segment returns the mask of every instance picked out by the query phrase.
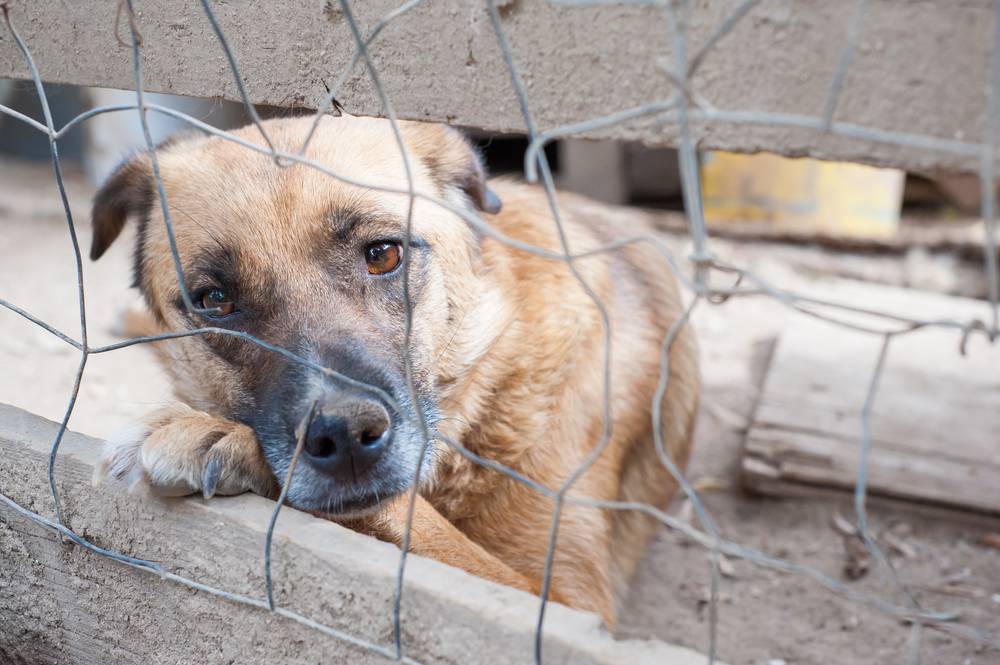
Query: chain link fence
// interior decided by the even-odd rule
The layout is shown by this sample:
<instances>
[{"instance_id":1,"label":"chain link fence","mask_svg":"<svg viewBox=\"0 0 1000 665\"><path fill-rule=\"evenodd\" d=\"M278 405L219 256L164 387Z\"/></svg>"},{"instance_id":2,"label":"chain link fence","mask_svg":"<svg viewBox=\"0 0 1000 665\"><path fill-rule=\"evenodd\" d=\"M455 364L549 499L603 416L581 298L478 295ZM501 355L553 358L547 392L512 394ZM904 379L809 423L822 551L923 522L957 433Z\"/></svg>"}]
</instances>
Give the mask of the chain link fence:
<instances>
[{"instance_id":1,"label":"chain link fence","mask_svg":"<svg viewBox=\"0 0 1000 665\"><path fill-rule=\"evenodd\" d=\"M881 339L881 349L870 377L858 435L858 471L854 493L857 529L869 552L898 592L890 599L857 591L817 568L788 561L724 539L695 489L665 450L662 431L654 433L660 460L693 505L697 527L649 505L594 500L567 494L577 480L600 456L609 439L612 424L610 400L603 401L604 431L587 459L562 485L553 488L476 454L451 439L441 443L549 498L554 505L535 635L535 662L541 662L546 608L561 508L571 503L600 509L643 512L709 551L708 663L716 661L721 556L735 557L761 567L809 578L817 585L872 610L898 618L910 633L906 662L920 662L922 636L931 628L1000 650L1000 638L956 621L958 614L923 606L900 578L872 535L866 510L868 462L872 447L870 420L883 369L895 339L931 326L955 332L957 354L971 335L983 335L993 342L1000 334L1000 302L995 231L995 151L1000 111L1000 2L995 3L994 45L989 66L987 121L983 142L975 143L863 127L836 121L838 102L872 1L858 0L849 9L851 18L821 115L815 117L715 108L691 82L709 51L720 46L733 28L765 0L741 0L700 46L690 43L687 31L690 0L553 0L554 4L580 6L622 4L656 6L666 19L674 63L663 68L675 91L669 97L566 126L546 129L537 126L526 87L519 74L515 45L509 43L500 12L493 0L486 0L484 7L509 75L511 88L530 141L523 166L526 179L544 186L554 226L563 229L553 178L543 148L547 143L644 118L675 125L684 204L693 248L692 256L678 258L658 236L623 237L584 254L564 244L562 252L551 252L504 236L474 213L414 190L411 177L407 189L389 189L349 179L303 157L306 145L296 152L280 151L270 139L249 97L239 65L209 0L201 0L204 16L224 52L247 112L267 143L259 146L182 113L145 101L140 53L145 46L134 0L120 1L114 29L121 44L131 49L136 103L93 108L60 127L54 126L41 75L17 29L17 4L2 2L5 25L24 58L45 116L41 121L0 105L1 112L48 137L55 174L76 259L80 325L77 336L60 331L16 304L0 299L1 304L79 351L79 365L64 416L51 447L48 473L55 518L33 512L0 493L0 503L88 551L214 596L275 613L391 660L412 662L402 638L400 612L406 569L409 528L401 551L393 607L394 640L383 645L319 623L275 604L270 566L271 538L282 504L276 503L263 555L266 584L259 598L231 593L170 572L165 565L98 547L65 525L54 469L89 357L131 346L185 336L212 334L234 336L340 381L352 379L248 334L211 326L137 338L99 347L89 344L81 253L59 159L59 141L69 130L101 113L137 113L142 124L184 303L190 313L200 311L190 299L173 236L171 215L147 121L150 112L173 116L208 134L270 156L278 166L302 164L348 184L407 195L411 202L422 198L455 214L478 232L518 250L572 266L577 261L601 252L614 252L634 243L650 243L662 253L664 264L691 294L685 311L663 340L658 388L651 406L655 424L670 377L669 354L673 341L696 308L718 306L730 298L769 297L805 315L821 318L833 326L864 332ZM863 303L838 303L794 293L766 281L754 272L718 259L712 251L702 211L697 146L690 126L695 122L803 129L870 142L980 159L981 206L985 233L984 263L989 301L980 320L907 318L870 309ZM350 0L340 0L339 7L353 37L356 52L316 113L316 121L336 106L344 84L359 65L367 72L408 166L395 111L369 48L388 24L405 18L422 0L409 0L385 16L365 35L357 23ZM604 321L604 386L610 381L610 323L605 306L574 269L581 288L590 294ZM412 325L412 302L406 289L407 331ZM424 450L436 437L423 422ZM285 489L294 470L293 463L284 482ZM859 314L871 323L857 323Z\"/></svg>"}]
</instances>

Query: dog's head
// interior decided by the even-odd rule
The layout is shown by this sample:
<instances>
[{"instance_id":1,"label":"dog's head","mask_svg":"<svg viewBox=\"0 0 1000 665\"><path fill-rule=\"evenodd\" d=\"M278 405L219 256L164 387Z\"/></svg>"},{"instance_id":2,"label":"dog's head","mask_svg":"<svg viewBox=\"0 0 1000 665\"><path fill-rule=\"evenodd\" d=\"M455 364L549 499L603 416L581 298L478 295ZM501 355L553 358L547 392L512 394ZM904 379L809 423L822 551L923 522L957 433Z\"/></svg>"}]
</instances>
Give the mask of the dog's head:
<instances>
[{"instance_id":1,"label":"dog's head","mask_svg":"<svg viewBox=\"0 0 1000 665\"><path fill-rule=\"evenodd\" d=\"M316 409L288 495L297 507L354 515L411 486L424 449L423 478L432 471L435 444L425 446L421 420L434 432L442 358L475 296L479 274L478 238L458 216L420 198L413 205L409 253L404 256L409 196L344 183L303 163L279 167L271 157L224 139L198 136L171 141L158 149L157 156L183 276L192 303L206 312L189 312L184 303L150 158L144 153L122 164L94 198L92 259L98 259L119 234L129 216L139 219L133 278L162 327L175 332L213 326L236 334L198 334L170 341L170 369L183 396L199 408L248 424L255 430L275 477L283 481L296 445L296 428L315 404ZM496 213L500 202L487 186L479 157L458 132L438 125L400 123L416 190L455 205ZM406 191L406 169L389 122L345 116L324 118L303 156L344 177L378 187ZM279 149L294 154L306 138L312 118L269 121L265 130ZM237 336L245 333L306 360L308 365ZM234 134L264 147L260 133L251 126ZM411 330L407 333L406 279L413 313ZM343 376L327 375L315 368L326 367ZM411 365L412 391L407 381L407 362Z\"/></svg>"}]
</instances>

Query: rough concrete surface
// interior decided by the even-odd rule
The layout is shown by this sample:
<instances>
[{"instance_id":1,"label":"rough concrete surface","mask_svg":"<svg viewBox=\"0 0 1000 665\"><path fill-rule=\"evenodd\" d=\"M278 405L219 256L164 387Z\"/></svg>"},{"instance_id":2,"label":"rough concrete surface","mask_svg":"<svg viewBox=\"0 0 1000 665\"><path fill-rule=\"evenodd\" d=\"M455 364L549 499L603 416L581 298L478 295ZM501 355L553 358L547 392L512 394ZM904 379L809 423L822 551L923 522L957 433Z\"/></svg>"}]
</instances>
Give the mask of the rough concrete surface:
<instances>
[{"instance_id":1,"label":"rough concrete surface","mask_svg":"<svg viewBox=\"0 0 1000 665\"><path fill-rule=\"evenodd\" d=\"M770 299L735 299L720 307L702 307L693 319L700 341L705 392L690 476L699 486L723 536L841 577L847 561L843 537L830 524L835 513L852 516L846 496L774 500L751 497L739 489L739 454L771 345L792 313ZM880 664L903 661L910 629L905 624L820 589L811 579L764 570L733 560L729 574L721 581L719 656L733 665L762 665L782 658L788 665ZM61 592L69 599L80 588L113 600L119 589L144 603L151 587L166 600L142 606L131 615L145 639L155 639L158 630L174 630L174 618L164 618L162 608L181 608L186 631L207 624L216 637L200 643L217 660L242 662L242 654L327 653L338 644L291 624L277 646L269 641L267 614L227 606L234 620L224 626L219 602L139 575L139 573L94 562L90 556L69 548L55 559L37 558L41 533L4 515L3 526L32 534L1 540L17 551L0 555L19 561L16 618L33 627L40 644L77 629L93 615L111 639L125 616L103 614L100 604L80 614L59 611L41 592L57 584L71 590ZM261 596L260 560L249 556L233 567L218 570L213 563L239 531L247 553L261 552L260 528L235 519L265 505L251 496L205 503L197 499L138 507L128 499L106 499L100 512L91 514L94 497L73 467L60 465L71 523L101 543L159 560L177 571ZM1000 638L1000 551L984 544L986 534L1000 533L1000 519L872 501L870 521L903 580L910 584L925 608L960 611L959 625L981 628ZM44 166L0 164L0 294L71 333L76 325L72 256L54 187ZM641 565L623 614L617 636L656 639L704 652L707 647L708 560L703 549L665 531ZM0 398L54 420L62 415L76 363L74 356L15 314L0 310ZM128 357L122 351L91 360L71 428L103 437L168 398L168 387L146 351ZM278 546L278 584L282 601L336 622L342 607L372 608L365 634L385 641L387 631L388 581L352 589L331 575L308 584ZM712 248L725 259L754 269L778 286L838 298L840 283L818 270L823 261L836 266L845 257L812 249L808 257L779 244L713 240ZM136 297L128 288L129 247L127 238L97 264L85 263L89 310L95 342L111 340L117 310ZM935 630L924 631L922 662L992 665L1000 653ZM30 506L49 512L42 466L37 461L26 469L0 458L0 492L39 498ZM388 547L324 526L323 547L355 548L392 567L393 553ZM87 187L70 178L71 203L88 247ZM900 601L875 567L850 588ZM170 528L165 539L149 525L175 515L198 517L198 528ZM457 624L470 633L487 635L495 622ZM64 561L85 575L68 577L52 569ZM65 632L37 629L45 621L64 621ZM865 255L850 257L859 275L865 275ZM416 645L447 638L408 634ZM681 255L691 250L682 238L669 240ZM509 658L529 662L530 654L520 646ZM447 578L463 590L473 583L468 577ZM291 528L294 512L283 513L282 523ZM165 650L160 662L178 662ZM42 550L56 556L47 539ZM308 548L309 562L321 555ZM902 540L902 552L888 545ZM674 512L689 514L682 502Z\"/></svg>"},{"instance_id":2,"label":"rough concrete surface","mask_svg":"<svg viewBox=\"0 0 1000 665\"><path fill-rule=\"evenodd\" d=\"M988 0L945 1L883 0L870 4L834 116L838 121L953 140L978 141L983 135L993 16ZM541 131L669 97L676 90L661 68L675 66L668 23L661 8L636 5L575 7L544 0L513 0L499 10ZM441 121L499 131L523 131L524 126L483 2L425 2L387 27L370 50L391 101L401 117ZM691 87L718 110L822 115L856 2L817 0L770 0L757 4L703 61ZM315 106L353 58L354 42L337 0L298 0L280 3L216 2L212 6L228 38L253 102L284 106ZM130 49L114 38L116 3L62 3L13 0L12 14L46 81L133 89ZM237 100L234 76L197 0L137 2L145 86L153 91ZM692 127L701 147L746 151L766 150L907 167L916 171L977 169L980 155L953 156L821 135L814 131L717 123ZM693 55L738 4L735 0L699 0L691 3L687 51ZM676 123L645 120L594 132L591 137L635 139L651 144L674 145L678 137ZM383 111L361 65L338 96L349 112L379 116ZM28 72L8 33L0 29L0 77L25 78ZM363 33L400 4L397 0L352 3ZM124 19L118 33L129 39Z\"/></svg>"}]
</instances>

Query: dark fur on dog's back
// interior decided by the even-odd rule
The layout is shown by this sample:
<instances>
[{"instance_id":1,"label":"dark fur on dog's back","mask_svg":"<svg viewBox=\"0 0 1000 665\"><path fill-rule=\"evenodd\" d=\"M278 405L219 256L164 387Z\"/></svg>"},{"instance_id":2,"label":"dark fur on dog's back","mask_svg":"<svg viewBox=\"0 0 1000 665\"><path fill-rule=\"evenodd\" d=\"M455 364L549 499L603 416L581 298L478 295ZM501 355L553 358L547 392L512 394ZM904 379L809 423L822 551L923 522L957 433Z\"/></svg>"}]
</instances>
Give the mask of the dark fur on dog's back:
<instances>
[{"instance_id":1,"label":"dark fur on dog's back","mask_svg":"<svg viewBox=\"0 0 1000 665\"><path fill-rule=\"evenodd\" d=\"M604 434L604 326L599 311L566 263L519 251L474 231L458 216L422 199L414 204L408 274L414 324L406 347L406 312L401 272L373 275L365 271L363 249L381 239L400 240L405 233L408 196L353 187L303 165L278 169L270 158L218 139L196 138L171 144L159 158L189 290L220 289L240 307L232 318L208 322L252 334L380 389L392 399L392 446L369 475L336 481L312 464L296 470L289 497L296 506L323 511L386 539L401 543L408 486L421 459L424 423L437 437L427 449L411 544L414 550L498 581L538 592L543 570L554 501L495 471L479 466L440 442L444 437L555 490L589 459ZM184 407L151 416L148 424L109 445L107 468L155 487L271 492L289 464L296 425L313 402L349 389L281 356L233 338L210 334L162 343ZM652 406L663 338L682 312L678 291L656 250L646 245L575 260L574 267L606 306L611 325L610 401L613 423L602 453L576 481L569 495L664 506L675 489L653 446ZM484 214L488 223L506 236L555 252L563 251L543 192L505 180L486 183L481 162L458 132L436 125L401 123L417 191ZM552 596L571 605L597 611L610 623L617 603L653 532L653 521L636 513L596 510L568 502L563 505L553 573ZM98 257L122 230L122 211L150 217L139 236L138 283L160 328L184 330L207 322L183 310L158 203L149 198L149 171L142 156L124 165L96 197L94 255ZM343 116L324 120L305 156L351 179L403 191L408 187L404 168L388 122ZM662 425L666 452L682 467L687 460L699 387L694 336L682 329L669 353L670 381L663 404ZM568 246L578 255L617 237L652 231L623 209L611 209L571 195L559 198ZM268 121L272 141L294 153L308 129L310 119ZM416 400L411 398L404 359L409 352ZM243 137L263 144L255 128L246 128ZM212 430L226 433L220 441L205 435Z\"/></svg>"}]
</instances>

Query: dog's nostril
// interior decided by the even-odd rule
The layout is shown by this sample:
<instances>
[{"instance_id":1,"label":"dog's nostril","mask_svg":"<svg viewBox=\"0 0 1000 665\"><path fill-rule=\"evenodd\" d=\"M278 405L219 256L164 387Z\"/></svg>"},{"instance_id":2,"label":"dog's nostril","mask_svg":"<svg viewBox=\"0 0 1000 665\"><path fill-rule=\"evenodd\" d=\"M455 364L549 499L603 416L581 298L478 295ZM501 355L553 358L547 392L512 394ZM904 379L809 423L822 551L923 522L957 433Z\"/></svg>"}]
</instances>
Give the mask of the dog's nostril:
<instances>
[{"instance_id":1,"label":"dog's nostril","mask_svg":"<svg viewBox=\"0 0 1000 665\"><path fill-rule=\"evenodd\" d=\"M309 454L316 458L325 458L334 456L337 451L337 444L333 438L325 436L321 436L310 439L306 443L306 449Z\"/></svg>"},{"instance_id":2,"label":"dog's nostril","mask_svg":"<svg viewBox=\"0 0 1000 665\"><path fill-rule=\"evenodd\" d=\"M375 445L381 442L385 438L386 430L384 429L367 429L361 433L360 440L361 445L367 447Z\"/></svg>"}]
</instances>

